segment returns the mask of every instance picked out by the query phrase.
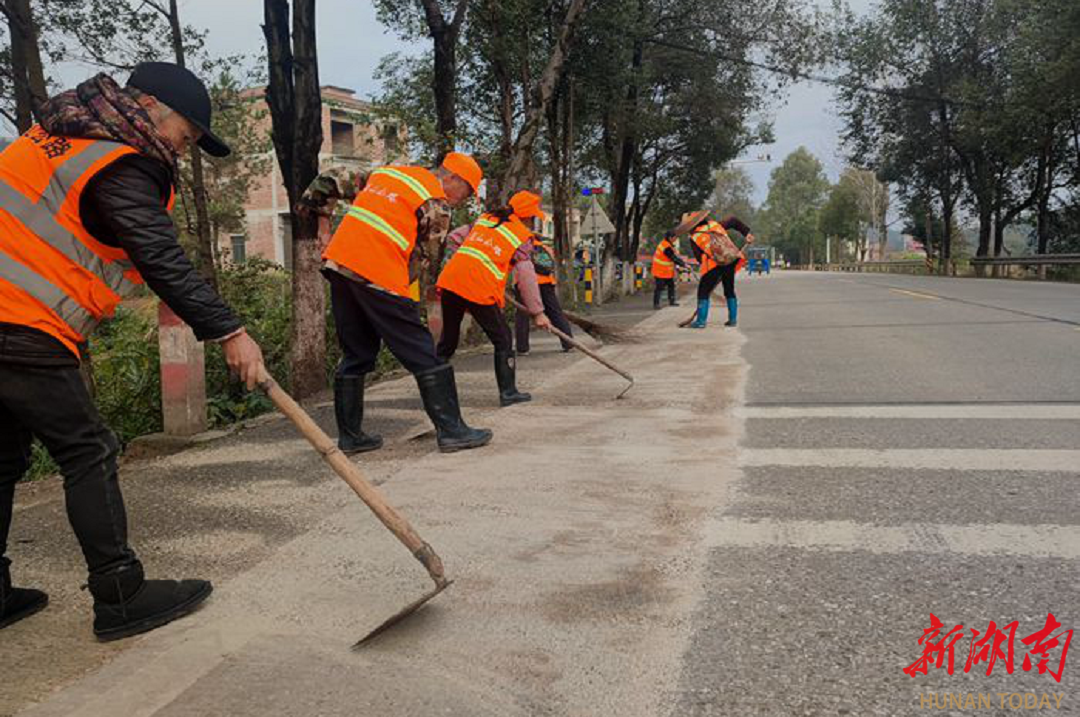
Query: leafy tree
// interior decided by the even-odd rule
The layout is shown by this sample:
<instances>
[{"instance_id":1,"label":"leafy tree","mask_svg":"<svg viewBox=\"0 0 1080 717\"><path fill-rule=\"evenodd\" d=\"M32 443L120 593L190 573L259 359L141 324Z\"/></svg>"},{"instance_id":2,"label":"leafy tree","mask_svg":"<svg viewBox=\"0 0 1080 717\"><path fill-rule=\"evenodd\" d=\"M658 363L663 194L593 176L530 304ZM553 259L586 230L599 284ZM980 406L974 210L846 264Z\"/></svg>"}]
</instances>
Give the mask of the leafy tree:
<instances>
[{"instance_id":1,"label":"leafy tree","mask_svg":"<svg viewBox=\"0 0 1080 717\"><path fill-rule=\"evenodd\" d=\"M830 185L820 161L804 147L800 147L786 157L783 163L771 173L767 198L763 208L763 238L774 245L790 259L794 258L798 263L811 264L814 260L815 249L820 248L822 238L818 223L818 213L824 205Z\"/></svg>"},{"instance_id":2,"label":"leafy tree","mask_svg":"<svg viewBox=\"0 0 1080 717\"><path fill-rule=\"evenodd\" d=\"M845 173L837 183L830 188L828 198L819 215L819 229L827 242L832 242L838 249L836 258L839 259L839 248L849 243L855 247L856 257L860 260L865 259L865 239L863 215L860 201L859 190L850 173Z\"/></svg>"},{"instance_id":3,"label":"leafy tree","mask_svg":"<svg viewBox=\"0 0 1080 717\"><path fill-rule=\"evenodd\" d=\"M714 174L714 185L713 192L709 200L709 207L715 216L735 215L753 228L756 212L752 198L754 190L754 184L747 170L740 166L733 166L718 170Z\"/></svg>"}]
</instances>

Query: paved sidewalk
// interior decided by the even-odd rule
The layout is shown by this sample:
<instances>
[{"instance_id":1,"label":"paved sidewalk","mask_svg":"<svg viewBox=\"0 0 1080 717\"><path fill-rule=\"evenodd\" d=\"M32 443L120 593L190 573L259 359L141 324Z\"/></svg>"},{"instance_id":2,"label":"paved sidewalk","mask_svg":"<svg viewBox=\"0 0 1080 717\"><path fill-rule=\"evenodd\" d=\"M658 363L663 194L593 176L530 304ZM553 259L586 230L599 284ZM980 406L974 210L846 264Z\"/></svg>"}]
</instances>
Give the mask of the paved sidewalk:
<instances>
[{"instance_id":1,"label":"paved sidewalk","mask_svg":"<svg viewBox=\"0 0 1080 717\"><path fill-rule=\"evenodd\" d=\"M520 384L536 396L531 404L498 410L489 354L464 357L458 368L469 421L497 430L490 448L446 456L435 452L431 435L410 441L426 424L411 377L380 384L369 391L370 426L388 437L387 449L362 457L360 464L441 554L457 583L412 621L356 654L348 649L354 639L429 586L422 569L282 419L175 456L128 466L122 472L136 544L153 575L197 574L215 579L216 594L198 614L126 643L100 645L90 636L88 596L76 589L83 579L55 480L21 489L13 539L18 578L50 589L54 603L41 615L5 632L0 658L6 668L0 716L46 699L26 715L525 714L653 714L675 686L690 612L699 596L700 534L708 509L723 500L730 477L724 468L739 431L724 410L738 401L743 372L737 332L675 330L686 307L653 313L641 296L612 306L611 321L639 324L648 342L604 347L603 353L635 373L637 384L623 401L613 401L624 380L578 354L562 354L549 337L535 336L533 354L520 360ZM689 359L707 366L708 393L691 390L681 368ZM332 429L332 413L325 407L314 412L324 428Z\"/></svg>"}]
</instances>

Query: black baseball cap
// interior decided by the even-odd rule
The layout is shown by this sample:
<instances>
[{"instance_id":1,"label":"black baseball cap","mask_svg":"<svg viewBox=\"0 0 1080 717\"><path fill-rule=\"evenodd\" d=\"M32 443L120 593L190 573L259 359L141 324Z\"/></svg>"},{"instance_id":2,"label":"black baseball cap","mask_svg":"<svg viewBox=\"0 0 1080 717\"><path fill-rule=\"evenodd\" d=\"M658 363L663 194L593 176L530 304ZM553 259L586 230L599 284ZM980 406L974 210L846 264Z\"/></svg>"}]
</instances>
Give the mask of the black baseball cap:
<instances>
[{"instance_id":1,"label":"black baseball cap","mask_svg":"<svg viewBox=\"0 0 1080 717\"><path fill-rule=\"evenodd\" d=\"M161 62L147 62L136 65L126 85L152 96L178 113L203 132L197 144L211 156L222 157L230 154L230 148L210 130L212 110L210 97L205 85L195 74L177 64Z\"/></svg>"}]
</instances>

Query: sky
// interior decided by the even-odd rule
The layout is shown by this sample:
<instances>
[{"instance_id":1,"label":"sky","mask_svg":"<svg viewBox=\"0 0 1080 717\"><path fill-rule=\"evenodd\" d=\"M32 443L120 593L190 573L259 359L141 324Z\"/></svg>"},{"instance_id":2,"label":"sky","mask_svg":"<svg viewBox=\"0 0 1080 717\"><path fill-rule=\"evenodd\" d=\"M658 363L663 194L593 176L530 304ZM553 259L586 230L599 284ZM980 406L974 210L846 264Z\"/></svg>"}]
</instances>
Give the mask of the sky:
<instances>
[{"instance_id":1,"label":"sky","mask_svg":"<svg viewBox=\"0 0 1080 717\"><path fill-rule=\"evenodd\" d=\"M321 82L355 89L359 97L366 98L378 92L379 88L373 74L382 57L396 51L411 53L430 51L430 44L406 44L389 32L377 21L371 0L319 0L317 8L317 35ZM790 152L803 145L820 159L831 180L836 180L844 166L839 140L841 125L832 102L833 89L819 83L800 81L769 101L770 109L766 116L774 121L775 143L749 148L738 161L751 160L766 154L772 156L769 162L748 162L743 165L755 183L755 201L759 203L765 199L769 175ZM180 0L179 6L182 22L208 30L208 48L212 54L259 53L264 43L261 27L263 12L263 0ZM66 81L76 82L93 73L89 68L74 68L64 73ZM848 0L856 13L868 10L873 0ZM831 0L813 0L825 8Z\"/></svg>"}]
</instances>

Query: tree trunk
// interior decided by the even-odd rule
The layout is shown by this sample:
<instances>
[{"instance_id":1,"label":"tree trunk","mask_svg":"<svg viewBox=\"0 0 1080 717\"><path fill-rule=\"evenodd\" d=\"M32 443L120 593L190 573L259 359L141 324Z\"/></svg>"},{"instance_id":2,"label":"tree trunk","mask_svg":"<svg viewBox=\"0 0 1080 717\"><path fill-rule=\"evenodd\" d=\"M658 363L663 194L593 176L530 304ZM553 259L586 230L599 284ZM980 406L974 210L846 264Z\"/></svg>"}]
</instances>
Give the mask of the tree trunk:
<instances>
[{"instance_id":1,"label":"tree trunk","mask_svg":"<svg viewBox=\"0 0 1080 717\"><path fill-rule=\"evenodd\" d=\"M197 145L191 147L189 156L192 173L191 193L196 215L195 228L196 247L194 262L199 271L214 288L218 291L218 278L213 249L213 236L209 217L208 202L201 151ZM177 0L169 0L168 10L155 5L167 18L170 28L171 41L176 63L182 67L186 67L186 51L181 23L179 17Z\"/></svg>"},{"instance_id":2,"label":"tree trunk","mask_svg":"<svg viewBox=\"0 0 1080 717\"><path fill-rule=\"evenodd\" d=\"M272 136L288 197L292 230L293 268L292 278L293 298L290 346L290 390L298 398L309 396L326 388L325 309L325 291L319 274L321 250L317 219L313 218L301 219L294 210L300 195L318 173L318 155L323 141L321 96L319 88L315 30L315 0L294 0L292 18L292 42L290 46L288 0L264 0L265 19L264 32L267 41L270 83L266 89L272 124Z\"/></svg>"},{"instance_id":3,"label":"tree trunk","mask_svg":"<svg viewBox=\"0 0 1080 717\"><path fill-rule=\"evenodd\" d=\"M42 106L48 98L40 52L37 25L34 20L30 0L4 0L11 42L11 61L12 81L16 104L16 127L20 134L27 131L34 123Z\"/></svg>"},{"instance_id":4,"label":"tree trunk","mask_svg":"<svg viewBox=\"0 0 1080 717\"><path fill-rule=\"evenodd\" d=\"M458 0L454 16L449 23L444 17L438 0L421 0L425 18L434 47L434 60L433 89L436 113L436 129L438 136L438 162L447 153L454 150L457 132L456 115L456 81L457 77L456 50L459 35L468 5L468 0Z\"/></svg>"},{"instance_id":5,"label":"tree trunk","mask_svg":"<svg viewBox=\"0 0 1080 717\"><path fill-rule=\"evenodd\" d=\"M515 142L509 165L506 170L502 184L499 201L505 203L513 192L523 187L524 180L528 172L534 145L542 121L560 79L575 27L581 15L587 0L571 0L560 31L558 39L536 89L536 97L528 111L524 122Z\"/></svg>"}]
</instances>

